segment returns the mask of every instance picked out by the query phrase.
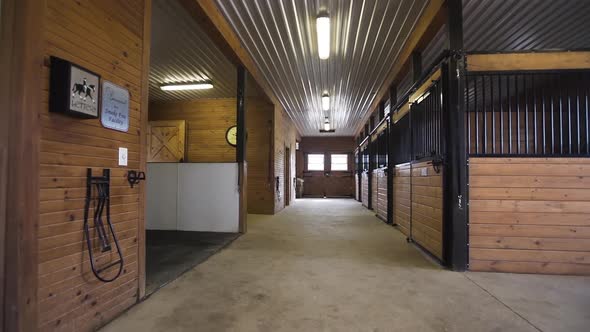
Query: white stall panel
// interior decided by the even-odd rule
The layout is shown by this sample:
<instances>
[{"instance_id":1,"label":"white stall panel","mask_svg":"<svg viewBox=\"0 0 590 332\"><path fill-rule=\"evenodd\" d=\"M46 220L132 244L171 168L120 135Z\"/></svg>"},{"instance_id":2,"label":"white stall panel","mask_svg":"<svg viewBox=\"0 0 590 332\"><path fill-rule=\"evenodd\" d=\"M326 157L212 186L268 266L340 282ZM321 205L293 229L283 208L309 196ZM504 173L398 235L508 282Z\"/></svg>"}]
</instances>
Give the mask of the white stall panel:
<instances>
[{"instance_id":1,"label":"white stall panel","mask_svg":"<svg viewBox=\"0 0 590 332\"><path fill-rule=\"evenodd\" d=\"M232 232L238 232L239 202L239 194L237 188L238 179L237 175L238 167L237 163L198 163L178 164L178 217L177 230L189 231Z\"/></svg>"},{"instance_id":2,"label":"white stall panel","mask_svg":"<svg viewBox=\"0 0 590 332\"><path fill-rule=\"evenodd\" d=\"M151 230L177 230L177 205L178 183L178 163L148 163L147 165L146 184L145 182L147 192L146 195L146 229Z\"/></svg>"}]
</instances>

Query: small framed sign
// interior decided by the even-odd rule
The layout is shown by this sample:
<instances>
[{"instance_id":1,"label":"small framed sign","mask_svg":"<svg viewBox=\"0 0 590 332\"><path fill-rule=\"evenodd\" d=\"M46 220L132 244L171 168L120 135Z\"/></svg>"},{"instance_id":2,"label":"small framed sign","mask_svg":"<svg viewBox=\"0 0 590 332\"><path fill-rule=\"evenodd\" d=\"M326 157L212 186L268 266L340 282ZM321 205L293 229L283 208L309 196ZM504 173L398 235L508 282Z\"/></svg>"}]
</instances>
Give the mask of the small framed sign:
<instances>
[{"instance_id":1,"label":"small framed sign","mask_svg":"<svg viewBox=\"0 0 590 332\"><path fill-rule=\"evenodd\" d=\"M49 104L50 112L62 113L71 116L83 118L98 118L98 114L100 97L100 91L99 87L100 79L99 75L68 61L55 57L51 57L50 84L50 99Z\"/></svg>"},{"instance_id":2,"label":"small framed sign","mask_svg":"<svg viewBox=\"0 0 590 332\"><path fill-rule=\"evenodd\" d=\"M115 130L124 132L128 132L129 128L129 93L127 89L107 81L103 81L102 86L101 118L101 122L104 127Z\"/></svg>"}]
</instances>

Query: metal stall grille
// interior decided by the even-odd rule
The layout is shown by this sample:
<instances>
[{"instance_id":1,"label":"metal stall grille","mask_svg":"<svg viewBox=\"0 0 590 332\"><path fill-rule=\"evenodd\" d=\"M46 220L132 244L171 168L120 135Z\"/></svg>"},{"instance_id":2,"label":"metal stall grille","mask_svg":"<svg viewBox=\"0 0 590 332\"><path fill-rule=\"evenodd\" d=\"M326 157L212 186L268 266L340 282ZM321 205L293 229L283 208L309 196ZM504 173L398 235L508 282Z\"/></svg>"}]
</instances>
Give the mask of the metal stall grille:
<instances>
[{"instance_id":1,"label":"metal stall grille","mask_svg":"<svg viewBox=\"0 0 590 332\"><path fill-rule=\"evenodd\" d=\"M431 159L439 159L442 154L442 145L441 141L442 135L441 127L442 119L442 93L440 81L434 81L432 87L412 104L411 109L412 153L413 160Z\"/></svg>"},{"instance_id":2,"label":"metal stall grille","mask_svg":"<svg viewBox=\"0 0 590 332\"><path fill-rule=\"evenodd\" d=\"M467 130L467 149L471 156L571 156L590 156L589 100L590 70L564 70L562 71L505 72L467 73L465 81L465 98Z\"/></svg>"}]
</instances>

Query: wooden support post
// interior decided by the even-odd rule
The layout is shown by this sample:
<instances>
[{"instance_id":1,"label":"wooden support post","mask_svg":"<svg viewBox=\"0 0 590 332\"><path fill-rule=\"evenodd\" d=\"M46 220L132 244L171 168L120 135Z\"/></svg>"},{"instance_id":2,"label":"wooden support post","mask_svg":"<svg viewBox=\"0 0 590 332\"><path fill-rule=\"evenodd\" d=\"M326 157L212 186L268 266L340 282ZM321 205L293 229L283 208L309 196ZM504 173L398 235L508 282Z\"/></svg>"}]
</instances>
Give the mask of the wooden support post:
<instances>
[{"instance_id":1,"label":"wooden support post","mask_svg":"<svg viewBox=\"0 0 590 332\"><path fill-rule=\"evenodd\" d=\"M443 260L445 264L454 270L461 271L468 267L467 193L467 168L465 138L465 112L463 100L463 91L464 59L461 54L463 47L463 29L462 6L461 0L446 0L448 16L446 26L448 30L447 46L451 53L451 57L443 68L443 78L444 136L446 151L443 184Z\"/></svg>"},{"instance_id":2,"label":"wooden support post","mask_svg":"<svg viewBox=\"0 0 590 332\"><path fill-rule=\"evenodd\" d=\"M246 70L243 66L239 65L237 69L237 135L236 158L239 170L238 179L239 183L238 184L240 194L239 213L239 229L241 233L246 233L247 211L247 161L246 154L247 138L246 125L245 102L246 74Z\"/></svg>"},{"instance_id":3,"label":"wooden support post","mask_svg":"<svg viewBox=\"0 0 590 332\"><path fill-rule=\"evenodd\" d=\"M143 36L142 51L142 69L140 119L140 166L141 170L147 173L147 130L148 122L149 82L150 54L151 46L151 24L152 0L144 0ZM138 237L138 281L139 285L138 296L138 300L144 299L146 293L146 226L145 212L146 190L146 184L139 185L139 212Z\"/></svg>"},{"instance_id":4,"label":"wooden support post","mask_svg":"<svg viewBox=\"0 0 590 332\"><path fill-rule=\"evenodd\" d=\"M42 106L42 84L44 40L43 26L46 4L44 0L3 0L0 24L0 73L0 161L0 243L2 247L0 251L0 281L2 309L0 316L0 331L37 331L38 312L37 308L38 252L37 243L39 212L39 178L40 110Z\"/></svg>"}]
</instances>

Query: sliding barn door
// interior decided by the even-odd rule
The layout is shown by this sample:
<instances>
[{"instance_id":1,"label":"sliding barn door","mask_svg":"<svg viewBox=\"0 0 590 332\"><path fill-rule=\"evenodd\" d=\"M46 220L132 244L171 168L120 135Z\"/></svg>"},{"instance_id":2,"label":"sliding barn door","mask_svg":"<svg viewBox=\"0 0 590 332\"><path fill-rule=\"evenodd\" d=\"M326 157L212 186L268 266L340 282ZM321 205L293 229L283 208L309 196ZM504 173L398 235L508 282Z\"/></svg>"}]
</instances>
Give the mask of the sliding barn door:
<instances>
[{"instance_id":1,"label":"sliding barn door","mask_svg":"<svg viewBox=\"0 0 590 332\"><path fill-rule=\"evenodd\" d=\"M174 162L185 161L185 120L174 120L172 121L150 121L148 127L148 162Z\"/></svg>"}]
</instances>

